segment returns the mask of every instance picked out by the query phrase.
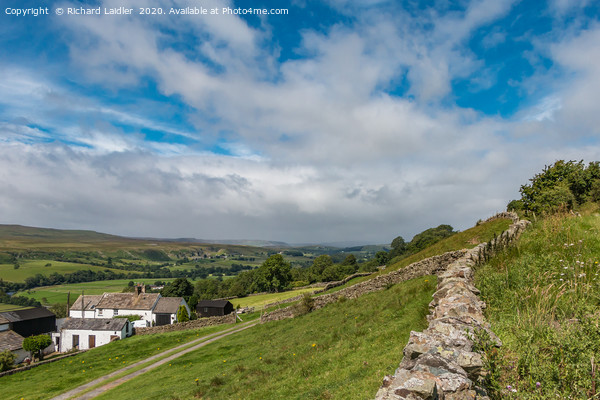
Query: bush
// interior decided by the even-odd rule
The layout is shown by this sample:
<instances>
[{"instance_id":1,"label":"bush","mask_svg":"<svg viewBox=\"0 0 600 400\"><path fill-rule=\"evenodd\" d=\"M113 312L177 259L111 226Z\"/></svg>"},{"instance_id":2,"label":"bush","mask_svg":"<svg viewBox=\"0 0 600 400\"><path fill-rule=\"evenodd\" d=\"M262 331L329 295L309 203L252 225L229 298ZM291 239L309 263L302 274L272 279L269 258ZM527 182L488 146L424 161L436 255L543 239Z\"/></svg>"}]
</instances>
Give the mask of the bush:
<instances>
[{"instance_id":1,"label":"bush","mask_svg":"<svg viewBox=\"0 0 600 400\"><path fill-rule=\"evenodd\" d=\"M302 298L302 299L299 304L296 305L294 314L297 316L302 315L304 315L310 312L314 309L314 300L310 294L306 293L305 293Z\"/></svg>"},{"instance_id":2,"label":"bush","mask_svg":"<svg viewBox=\"0 0 600 400\"><path fill-rule=\"evenodd\" d=\"M186 306L181 305L178 310L177 313L177 321L180 322L185 322L190 320L190 316L189 316L186 308L184 307Z\"/></svg>"},{"instance_id":3,"label":"bush","mask_svg":"<svg viewBox=\"0 0 600 400\"><path fill-rule=\"evenodd\" d=\"M25 338L22 345L23 349L37 355L40 360L44 359L42 351L52 343L51 337L47 335L41 334L43 335L32 336Z\"/></svg>"},{"instance_id":4,"label":"bush","mask_svg":"<svg viewBox=\"0 0 600 400\"><path fill-rule=\"evenodd\" d=\"M0 352L0 371L4 371L8 370L12 368L15 360L15 355L11 352L8 350L4 350L6 351Z\"/></svg>"}]
</instances>

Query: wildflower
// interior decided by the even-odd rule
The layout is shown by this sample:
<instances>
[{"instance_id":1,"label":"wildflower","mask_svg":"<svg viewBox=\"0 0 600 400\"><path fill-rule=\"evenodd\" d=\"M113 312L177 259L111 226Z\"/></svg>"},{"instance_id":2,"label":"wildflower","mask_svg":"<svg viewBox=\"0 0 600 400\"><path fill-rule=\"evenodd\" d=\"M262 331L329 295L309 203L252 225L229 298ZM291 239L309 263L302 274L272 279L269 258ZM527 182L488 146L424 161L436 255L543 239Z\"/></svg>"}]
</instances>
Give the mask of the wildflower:
<instances>
[{"instance_id":1,"label":"wildflower","mask_svg":"<svg viewBox=\"0 0 600 400\"><path fill-rule=\"evenodd\" d=\"M577 276L580 278L584 277L587 275L584 273L582 273Z\"/></svg>"},{"instance_id":2,"label":"wildflower","mask_svg":"<svg viewBox=\"0 0 600 400\"><path fill-rule=\"evenodd\" d=\"M260 360L262 360L262 357L259 357Z\"/></svg>"},{"instance_id":3,"label":"wildflower","mask_svg":"<svg viewBox=\"0 0 600 400\"><path fill-rule=\"evenodd\" d=\"M314 343L313 342L312 347L315 347L316 345L316 343Z\"/></svg>"},{"instance_id":4,"label":"wildflower","mask_svg":"<svg viewBox=\"0 0 600 400\"><path fill-rule=\"evenodd\" d=\"M226 361L227 360L223 360L224 364Z\"/></svg>"},{"instance_id":5,"label":"wildflower","mask_svg":"<svg viewBox=\"0 0 600 400\"><path fill-rule=\"evenodd\" d=\"M82 363L85 363L85 360L83 360Z\"/></svg>"},{"instance_id":6,"label":"wildflower","mask_svg":"<svg viewBox=\"0 0 600 400\"><path fill-rule=\"evenodd\" d=\"M538 390L541 386L541 384L538 380L538 382L536 382L536 388L538 388Z\"/></svg>"}]
</instances>

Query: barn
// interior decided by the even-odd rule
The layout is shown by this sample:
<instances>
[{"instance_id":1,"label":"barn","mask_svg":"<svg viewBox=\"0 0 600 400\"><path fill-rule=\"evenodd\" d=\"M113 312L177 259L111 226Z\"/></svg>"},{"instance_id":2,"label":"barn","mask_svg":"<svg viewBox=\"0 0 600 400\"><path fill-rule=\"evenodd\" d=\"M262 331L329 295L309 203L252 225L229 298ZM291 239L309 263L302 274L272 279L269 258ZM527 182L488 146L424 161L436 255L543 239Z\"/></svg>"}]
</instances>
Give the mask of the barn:
<instances>
[{"instance_id":1,"label":"barn","mask_svg":"<svg viewBox=\"0 0 600 400\"><path fill-rule=\"evenodd\" d=\"M0 316L9 322L11 329L15 332L24 337L54 332L56 329L56 318L55 314L43 307L39 307L35 308L31 308L11 311L1 312Z\"/></svg>"},{"instance_id":2,"label":"barn","mask_svg":"<svg viewBox=\"0 0 600 400\"><path fill-rule=\"evenodd\" d=\"M196 310L198 317L202 317L223 316L231 313L234 309L232 303L226 300L202 300L197 303Z\"/></svg>"}]
</instances>

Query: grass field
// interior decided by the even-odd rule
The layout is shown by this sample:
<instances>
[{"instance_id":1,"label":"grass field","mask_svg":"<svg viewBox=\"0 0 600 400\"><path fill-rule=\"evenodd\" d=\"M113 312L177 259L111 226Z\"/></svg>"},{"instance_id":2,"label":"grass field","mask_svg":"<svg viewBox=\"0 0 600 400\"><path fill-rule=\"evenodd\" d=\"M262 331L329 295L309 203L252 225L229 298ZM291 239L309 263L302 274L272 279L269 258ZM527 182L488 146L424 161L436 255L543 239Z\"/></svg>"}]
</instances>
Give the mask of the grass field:
<instances>
[{"instance_id":1,"label":"grass field","mask_svg":"<svg viewBox=\"0 0 600 400\"><path fill-rule=\"evenodd\" d=\"M12 311L26 309L30 308L32 307L27 307L9 304L0 303L0 312Z\"/></svg>"},{"instance_id":2,"label":"grass field","mask_svg":"<svg viewBox=\"0 0 600 400\"><path fill-rule=\"evenodd\" d=\"M259 308L267 304L276 302L288 299L299 295L305 293L311 293L318 289L312 288L305 288L289 291L277 293L271 293L244 297L230 300L234 307L234 308L238 306L243 307L254 307Z\"/></svg>"},{"instance_id":3,"label":"grass field","mask_svg":"<svg viewBox=\"0 0 600 400\"><path fill-rule=\"evenodd\" d=\"M435 277L425 277L393 286L385 291L368 294L357 299L341 301L298 318L259 325L209 345L197 351L181 357L108 392L99 398L115 400L135 398L154 399L188 399L192 398L219 399L364 399L373 397L382 381L384 375L393 373L402 356L402 351L411 330L422 330L426 324L425 318L435 285ZM192 331L130 338L97 348L87 353L11 376L0 378L4 399L47 399L115 369L116 365L126 364L156 353L159 347L163 349L193 339L197 333Z\"/></svg>"},{"instance_id":4,"label":"grass field","mask_svg":"<svg viewBox=\"0 0 600 400\"><path fill-rule=\"evenodd\" d=\"M556 215L535 223L524 232L517 246L498 255L476 272L476 283L487 306L486 316L504 344L499 350L484 346L492 372L488 376L488 385L495 399L513 398L524 399L598 399L600 395L600 375L596 370L600 355L600 215L592 214L579 217L568 215Z\"/></svg>"},{"instance_id":5,"label":"grass field","mask_svg":"<svg viewBox=\"0 0 600 400\"><path fill-rule=\"evenodd\" d=\"M75 301L82 291L86 294L93 295L103 294L105 292L121 292L124 287L126 287L131 280L129 279L123 279L121 280L111 280L87 282L52 286L36 288L29 290L17 293L17 295L33 298L41 302L44 297L48 300L46 304L63 303L67 301L68 292L71 292L71 302ZM161 281L170 282L175 279L160 279ZM143 282L149 284L154 282Z\"/></svg>"},{"instance_id":6,"label":"grass field","mask_svg":"<svg viewBox=\"0 0 600 400\"><path fill-rule=\"evenodd\" d=\"M51 260L28 260L19 262L20 267L16 270L12 264L0 264L0 277L6 281L15 282L24 282L27 277L33 276L39 273L40 274L47 276L54 272L62 274L71 273L80 270L104 271L108 269L116 273L129 273L129 271L120 270L97 266L75 263L64 262ZM52 264L49 266L45 266L48 264ZM134 273L138 272L132 271Z\"/></svg>"}]
</instances>

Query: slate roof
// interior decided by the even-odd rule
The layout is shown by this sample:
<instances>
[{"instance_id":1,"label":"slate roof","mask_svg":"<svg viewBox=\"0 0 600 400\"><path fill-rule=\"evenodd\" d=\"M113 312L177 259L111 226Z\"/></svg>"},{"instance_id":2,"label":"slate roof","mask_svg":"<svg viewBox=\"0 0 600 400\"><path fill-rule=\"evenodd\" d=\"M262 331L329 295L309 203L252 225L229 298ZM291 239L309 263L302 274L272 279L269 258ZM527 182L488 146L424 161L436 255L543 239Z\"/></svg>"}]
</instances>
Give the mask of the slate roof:
<instances>
[{"instance_id":1,"label":"slate roof","mask_svg":"<svg viewBox=\"0 0 600 400\"><path fill-rule=\"evenodd\" d=\"M223 308L230 302L226 300L202 300L197 303L197 307L212 307Z\"/></svg>"},{"instance_id":2,"label":"slate roof","mask_svg":"<svg viewBox=\"0 0 600 400\"><path fill-rule=\"evenodd\" d=\"M0 315L0 324L7 324L11 322L9 320L5 318Z\"/></svg>"},{"instance_id":3,"label":"slate roof","mask_svg":"<svg viewBox=\"0 0 600 400\"><path fill-rule=\"evenodd\" d=\"M161 313L176 314L180 305L181 305L184 300L182 297L161 297L158 302L154 310L155 314Z\"/></svg>"},{"instance_id":4,"label":"slate roof","mask_svg":"<svg viewBox=\"0 0 600 400\"><path fill-rule=\"evenodd\" d=\"M24 338L21 335L11 330L0 332L0 352L7 350L11 351L15 351L21 349L22 349L22 343Z\"/></svg>"},{"instance_id":5,"label":"slate roof","mask_svg":"<svg viewBox=\"0 0 600 400\"><path fill-rule=\"evenodd\" d=\"M77 299L70 308L72 310L82 310L82 301L84 301L85 311L93 311L102 297L102 295L84 295L77 298Z\"/></svg>"},{"instance_id":6,"label":"slate roof","mask_svg":"<svg viewBox=\"0 0 600 400\"><path fill-rule=\"evenodd\" d=\"M92 319L72 318L65 322L62 326L62 330L91 330L100 331L104 330L109 331L118 331L122 330L124 326L128 321L126 318L98 319Z\"/></svg>"},{"instance_id":7,"label":"slate roof","mask_svg":"<svg viewBox=\"0 0 600 400\"><path fill-rule=\"evenodd\" d=\"M43 307L38 307L34 308L17 310L12 311L0 312L0 317L3 317L10 322L16 322L49 317L55 317L55 314Z\"/></svg>"},{"instance_id":8,"label":"slate roof","mask_svg":"<svg viewBox=\"0 0 600 400\"><path fill-rule=\"evenodd\" d=\"M96 306L96 308L107 309L145 310L151 310L161 294L155 293L142 293L138 295L135 293L104 293L101 299Z\"/></svg>"}]
</instances>

